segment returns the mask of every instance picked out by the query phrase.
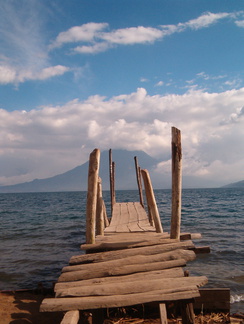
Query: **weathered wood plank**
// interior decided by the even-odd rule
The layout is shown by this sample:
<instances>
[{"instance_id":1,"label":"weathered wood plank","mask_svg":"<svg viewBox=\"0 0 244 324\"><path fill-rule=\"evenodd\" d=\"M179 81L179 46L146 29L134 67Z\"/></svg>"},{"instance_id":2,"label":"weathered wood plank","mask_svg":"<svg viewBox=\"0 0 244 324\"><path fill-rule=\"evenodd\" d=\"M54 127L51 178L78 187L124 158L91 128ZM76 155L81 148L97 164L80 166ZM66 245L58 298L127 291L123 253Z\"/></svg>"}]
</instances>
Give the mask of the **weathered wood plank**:
<instances>
[{"instance_id":1,"label":"weathered wood plank","mask_svg":"<svg viewBox=\"0 0 244 324\"><path fill-rule=\"evenodd\" d=\"M94 253L90 254L84 254L77 256L73 256L70 260L69 264L72 265L86 263L96 262L100 262L119 259L122 258L135 255L149 255L167 252L172 251L178 249L192 249L195 247L192 241L185 241L181 242L175 241L170 241L174 243L165 244L140 247L135 248L131 249L119 250L110 251Z\"/></svg>"},{"instance_id":2,"label":"weathered wood plank","mask_svg":"<svg viewBox=\"0 0 244 324\"><path fill-rule=\"evenodd\" d=\"M113 213L111 222L109 226L105 230L106 233L117 233L132 232L151 231L155 231L155 227L151 226L149 222L148 217L145 210L139 202L129 202L125 203L116 203L113 207Z\"/></svg>"},{"instance_id":3,"label":"weathered wood plank","mask_svg":"<svg viewBox=\"0 0 244 324\"><path fill-rule=\"evenodd\" d=\"M89 286L77 287L61 290L57 291L56 297L73 297L96 296L121 295L127 294L138 293L144 293L148 292L157 291L159 287L163 290L174 292L176 289L183 288L187 289L190 286L195 286L200 287L207 283L208 281L206 277L202 277L187 277L175 278L160 279L159 278L155 279L148 278L147 280L141 281L138 285L138 281L127 281L115 284L111 283L94 284Z\"/></svg>"},{"instance_id":4,"label":"weathered wood plank","mask_svg":"<svg viewBox=\"0 0 244 324\"><path fill-rule=\"evenodd\" d=\"M63 319L60 324L77 324L79 320L79 310L71 310L67 312L66 313L63 318Z\"/></svg>"},{"instance_id":5,"label":"weathered wood plank","mask_svg":"<svg viewBox=\"0 0 244 324\"><path fill-rule=\"evenodd\" d=\"M179 241L177 240L172 241L172 239L158 238L153 239L149 240L134 241L132 237L131 236L132 241L121 242L123 241L115 242L106 242L91 244L85 244L81 245L81 249L83 250L90 251L94 250L96 251L101 250L105 251L106 250L113 250L124 249L140 247L153 245L166 244L172 243Z\"/></svg>"},{"instance_id":6,"label":"weathered wood plank","mask_svg":"<svg viewBox=\"0 0 244 324\"><path fill-rule=\"evenodd\" d=\"M106 308L127 306L146 303L156 301L166 301L188 299L200 296L199 295L198 288L194 287L188 287L188 289L177 289L175 292L171 293L161 290L151 292L134 294L129 295L105 296L83 297L59 298L48 298L44 299L40 307L40 312L47 312L60 311L92 309Z\"/></svg>"},{"instance_id":7,"label":"weathered wood plank","mask_svg":"<svg viewBox=\"0 0 244 324\"><path fill-rule=\"evenodd\" d=\"M186 265L186 259L179 259L177 260L168 261L162 262L155 262L143 264L127 265L112 268L110 267L104 267L100 269L98 268L91 272L90 270L70 271L71 272L62 273L57 282L70 281L74 281L78 280L95 278L112 276L130 274L138 272L143 272L156 270L160 270L177 267Z\"/></svg>"},{"instance_id":8,"label":"weathered wood plank","mask_svg":"<svg viewBox=\"0 0 244 324\"><path fill-rule=\"evenodd\" d=\"M115 260L111 260L104 262L77 265L67 266L62 269L62 273L68 272L77 271L85 269L89 271L97 270L98 268L103 269L128 265L140 264L154 262L162 262L172 260L180 259L184 259L187 261L192 261L197 257L193 251L181 249L175 250L163 253L157 253L157 250L154 251L154 254L138 255L129 256L121 258Z\"/></svg>"},{"instance_id":9,"label":"weathered wood plank","mask_svg":"<svg viewBox=\"0 0 244 324\"><path fill-rule=\"evenodd\" d=\"M184 277L184 272L182 268L178 267L175 268L167 269L153 271L143 272L139 272L139 273L120 276L106 277L89 279L85 280L66 282L59 282L55 284L54 291L56 292L59 290L75 287L84 286L102 283L104 284L109 283L114 283L115 285L119 282L131 281L138 282L145 280L149 278L153 280L153 279L170 278L177 278Z\"/></svg>"},{"instance_id":10,"label":"weathered wood plank","mask_svg":"<svg viewBox=\"0 0 244 324\"><path fill-rule=\"evenodd\" d=\"M167 316L166 305L165 303L161 303L159 304L160 318L161 324L166 324L168 323Z\"/></svg>"},{"instance_id":11,"label":"weathered wood plank","mask_svg":"<svg viewBox=\"0 0 244 324\"><path fill-rule=\"evenodd\" d=\"M121 240L123 241L123 238L127 239L126 238L132 234L128 233L112 233L109 232L105 233L105 236L96 236L96 243L101 242L106 242ZM133 233L133 238L136 239L140 239L143 237L148 239L151 238L170 238L170 234L166 232L162 233L151 232L139 231L141 232ZM199 233L181 233L180 236L180 240L188 240L199 239L203 236Z\"/></svg>"}]
</instances>

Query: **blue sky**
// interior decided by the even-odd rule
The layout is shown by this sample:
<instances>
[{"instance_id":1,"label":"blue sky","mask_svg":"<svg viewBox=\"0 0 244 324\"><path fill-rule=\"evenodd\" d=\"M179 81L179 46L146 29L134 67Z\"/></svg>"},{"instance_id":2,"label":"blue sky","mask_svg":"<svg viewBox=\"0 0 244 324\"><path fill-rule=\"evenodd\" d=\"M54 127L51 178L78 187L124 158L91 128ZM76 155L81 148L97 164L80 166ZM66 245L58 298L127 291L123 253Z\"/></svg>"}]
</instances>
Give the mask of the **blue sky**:
<instances>
[{"instance_id":1,"label":"blue sky","mask_svg":"<svg viewBox=\"0 0 244 324\"><path fill-rule=\"evenodd\" d=\"M87 1L69 0L0 0L0 130L1 134L0 151L0 185L11 184L54 175L70 169L86 161L90 151L97 146L101 149L115 148L140 149L162 160L154 172L169 178L170 128L175 126L181 129L183 138L185 186L216 186L243 179L243 116L244 112L243 55L244 10L243 1L153 0L91 0Z\"/></svg>"}]
</instances>

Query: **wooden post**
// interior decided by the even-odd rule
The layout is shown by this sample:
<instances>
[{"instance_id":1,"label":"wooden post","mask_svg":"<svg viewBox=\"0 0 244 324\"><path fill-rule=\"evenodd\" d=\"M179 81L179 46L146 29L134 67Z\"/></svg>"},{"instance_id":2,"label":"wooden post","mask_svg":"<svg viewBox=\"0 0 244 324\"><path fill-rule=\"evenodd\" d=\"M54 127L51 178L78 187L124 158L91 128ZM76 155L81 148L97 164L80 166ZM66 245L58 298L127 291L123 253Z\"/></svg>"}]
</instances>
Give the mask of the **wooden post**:
<instances>
[{"instance_id":1,"label":"wooden post","mask_svg":"<svg viewBox=\"0 0 244 324\"><path fill-rule=\"evenodd\" d=\"M113 211L113 206L115 202L115 187L114 183L115 167L114 162L112 162L112 149L110 149L109 152L109 170L110 186L110 190L111 206L111 216Z\"/></svg>"},{"instance_id":2,"label":"wooden post","mask_svg":"<svg viewBox=\"0 0 244 324\"><path fill-rule=\"evenodd\" d=\"M160 318L161 324L168 324L167 315L166 304L164 303L159 303Z\"/></svg>"},{"instance_id":3,"label":"wooden post","mask_svg":"<svg viewBox=\"0 0 244 324\"><path fill-rule=\"evenodd\" d=\"M113 198L112 196L113 200L113 204L117 203L116 202L115 189L115 163L113 160L112 165L112 176L113 190Z\"/></svg>"},{"instance_id":4,"label":"wooden post","mask_svg":"<svg viewBox=\"0 0 244 324\"><path fill-rule=\"evenodd\" d=\"M137 181L139 193L140 202L143 207L144 207L143 198L142 190L141 175L141 171L139 166L138 165L138 161L136 155L134 158L135 162L136 174Z\"/></svg>"},{"instance_id":5,"label":"wooden post","mask_svg":"<svg viewBox=\"0 0 244 324\"><path fill-rule=\"evenodd\" d=\"M171 235L170 233L172 239L179 239L180 237L181 212L181 201L182 179L182 160L181 137L181 131L176 128L172 126L172 203L171 226Z\"/></svg>"},{"instance_id":6,"label":"wooden post","mask_svg":"<svg viewBox=\"0 0 244 324\"><path fill-rule=\"evenodd\" d=\"M90 155L89 165L88 178L88 190L87 194L86 217L86 243L89 244L94 244L95 242L95 232L96 218L97 196L98 175L99 171L100 159L100 150L98 149L94 149L94 150Z\"/></svg>"},{"instance_id":7,"label":"wooden post","mask_svg":"<svg viewBox=\"0 0 244 324\"><path fill-rule=\"evenodd\" d=\"M72 310L74 311L69 311L65 313L64 317L60 324L77 324L79 321L79 310Z\"/></svg>"},{"instance_id":8,"label":"wooden post","mask_svg":"<svg viewBox=\"0 0 244 324\"><path fill-rule=\"evenodd\" d=\"M105 207L104 199L103 202L103 212L104 222L104 226L105 228L109 226L109 220L107 216L106 205Z\"/></svg>"},{"instance_id":9,"label":"wooden post","mask_svg":"<svg viewBox=\"0 0 244 324\"><path fill-rule=\"evenodd\" d=\"M98 178L97 191L97 201L96 218L96 235L104 235L104 218L103 207L102 190L102 181L100 177Z\"/></svg>"},{"instance_id":10,"label":"wooden post","mask_svg":"<svg viewBox=\"0 0 244 324\"><path fill-rule=\"evenodd\" d=\"M144 183L145 190L148 208L149 218L150 223L154 222L156 230L157 233L161 233L164 231L163 230L159 214L155 198L151 182L148 170L141 170L142 175Z\"/></svg>"}]
</instances>

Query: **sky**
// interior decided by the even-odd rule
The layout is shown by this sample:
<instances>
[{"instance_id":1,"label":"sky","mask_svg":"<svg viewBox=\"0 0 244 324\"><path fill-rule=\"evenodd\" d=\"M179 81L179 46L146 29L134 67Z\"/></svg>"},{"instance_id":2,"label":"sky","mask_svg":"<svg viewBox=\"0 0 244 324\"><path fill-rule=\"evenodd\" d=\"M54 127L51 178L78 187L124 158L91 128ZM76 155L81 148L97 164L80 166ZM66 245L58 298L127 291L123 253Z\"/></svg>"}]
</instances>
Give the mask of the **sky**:
<instances>
[{"instance_id":1,"label":"sky","mask_svg":"<svg viewBox=\"0 0 244 324\"><path fill-rule=\"evenodd\" d=\"M216 187L244 179L244 83L243 78L244 58L244 8L242 0L41 0L0 0L0 185L9 185L48 177L65 172L87 161L92 150L97 147L102 151L110 149L142 150L160 161L154 170L162 179L162 188L165 179L170 176L171 160L171 126L181 129L183 156L183 187Z\"/></svg>"}]
</instances>

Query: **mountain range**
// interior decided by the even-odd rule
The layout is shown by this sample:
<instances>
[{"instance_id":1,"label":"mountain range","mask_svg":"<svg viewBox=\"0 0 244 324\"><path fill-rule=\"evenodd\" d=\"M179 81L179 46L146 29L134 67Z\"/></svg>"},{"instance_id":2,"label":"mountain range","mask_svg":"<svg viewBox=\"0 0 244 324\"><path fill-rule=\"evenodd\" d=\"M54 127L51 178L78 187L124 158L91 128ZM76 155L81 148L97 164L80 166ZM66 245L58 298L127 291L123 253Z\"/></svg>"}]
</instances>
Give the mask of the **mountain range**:
<instances>
[{"instance_id":1,"label":"mountain range","mask_svg":"<svg viewBox=\"0 0 244 324\"><path fill-rule=\"evenodd\" d=\"M171 175L162 177L154 170L159 161L142 151L112 150L113 161L115 162L115 186L116 190L124 190L137 189L137 185L135 168L134 157L137 156L138 162L141 168L149 171L154 189L165 188L171 188ZM88 171L89 161L64 173L44 179L36 179L32 181L13 185L4 186L0 186L0 193L36 192L47 192L70 191L87 191L87 185ZM109 151L104 151L101 153L100 168L99 174L102 179L102 184L103 190L109 190ZM244 180L223 186L222 188L244 188ZM193 188L187 183L192 183L187 179L190 177L183 177L184 188ZM198 178L196 189L200 184L199 179ZM208 184L205 184L201 187L207 187Z\"/></svg>"},{"instance_id":2,"label":"mountain range","mask_svg":"<svg viewBox=\"0 0 244 324\"><path fill-rule=\"evenodd\" d=\"M35 192L44 192L67 191L87 191L87 185L88 171L89 161L73 169L58 175L44 179L36 179L32 181L8 186L0 186L0 193ZM152 170L154 166L158 163L158 161L142 151L113 150L112 153L113 160L115 163L115 185L117 190L130 189L136 189L137 187L134 156L137 156L139 165L144 169ZM102 186L104 190L109 190L109 155L108 151L103 151L101 154L99 175L102 179Z\"/></svg>"},{"instance_id":3,"label":"mountain range","mask_svg":"<svg viewBox=\"0 0 244 324\"><path fill-rule=\"evenodd\" d=\"M226 185L221 188L244 188L244 180L243 180L241 181L240 181Z\"/></svg>"}]
</instances>

